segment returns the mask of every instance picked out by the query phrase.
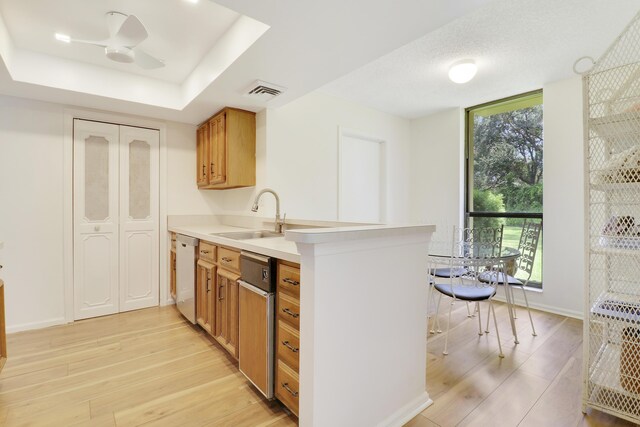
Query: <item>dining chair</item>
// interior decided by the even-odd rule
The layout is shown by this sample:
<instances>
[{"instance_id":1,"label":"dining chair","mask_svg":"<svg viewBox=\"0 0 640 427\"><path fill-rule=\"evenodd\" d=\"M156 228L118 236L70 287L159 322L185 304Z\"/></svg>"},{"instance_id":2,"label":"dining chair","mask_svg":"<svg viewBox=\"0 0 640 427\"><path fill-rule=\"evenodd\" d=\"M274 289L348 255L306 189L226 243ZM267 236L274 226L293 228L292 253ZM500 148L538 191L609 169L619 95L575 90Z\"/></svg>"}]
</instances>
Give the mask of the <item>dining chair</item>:
<instances>
[{"instance_id":1,"label":"dining chair","mask_svg":"<svg viewBox=\"0 0 640 427\"><path fill-rule=\"evenodd\" d=\"M480 280L489 282L497 280L498 285L504 285L505 281L509 286L505 288L505 292L510 292L512 287L517 287L522 290L532 329L532 335L537 336L532 317L527 297L527 293L524 288L528 285L532 275L540 235L542 228L542 222L525 220L522 229L518 247L520 255L516 263L517 270L512 272L515 275L518 270L524 273L522 280L518 279L511 275L507 274L505 279L501 274L497 275L492 272L485 272L480 275ZM515 308L514 306L513 311L514 318L516 318ZM487 328L488 330L489 319L487 319ZM498 277L488 277L492 275Z\"/></svg>"},{"instance_id":2,"label":"dining chair","mask_svg":"<svg viewBox=\"0 0 640 427\"><path fill-rule=\"evenodd\" d=\"M429 257L431 263L429 271L434 272L436 268L445 266L451 272L448 278L444 278L432 275L431 279L433 283L429 290L430 294L435 289L440 294L451 298L448 316L443 354L448 355L448 336L450 328L453 304L458 301L463 301L476 304L478 312L478 334L483 335L482 325L480 313L480 302L488 302L488 311L493 312L494 321L499 348L499 356L504 357L500 340L495 311L492 300L496 293L498 272L503 270L500 259L503 231L503 226L495 228L462 228L454 227L452 239L450 256L444 257L433 256ZM484 272L496 272L495 276L489 273L487 282L479 281L479 275ZM464 269L465 273L459 276L452 273L460 269ZM434 323L438 321L439 306L438 302ZM431 302L431 294L428 298Z\"/></svg>"}]
</instances>

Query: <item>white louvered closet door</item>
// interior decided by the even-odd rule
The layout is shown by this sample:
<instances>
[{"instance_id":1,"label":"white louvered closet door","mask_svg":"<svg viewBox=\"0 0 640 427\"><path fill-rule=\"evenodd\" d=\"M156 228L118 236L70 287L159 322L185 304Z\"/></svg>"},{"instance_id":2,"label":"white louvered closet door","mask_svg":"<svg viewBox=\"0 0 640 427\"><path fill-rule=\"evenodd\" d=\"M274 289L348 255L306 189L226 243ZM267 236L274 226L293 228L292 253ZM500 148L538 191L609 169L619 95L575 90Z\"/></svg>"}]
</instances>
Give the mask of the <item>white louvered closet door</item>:
<instances>
[{"instance_id":1,"label":"white louvered closet door","mask_svg":"<svg viewBox=\"0 0 640 427\"><path fill-rule=\"evenodd\" d=\"M159 305L159 173L159 131L125 126L120 126L120 290L120 312Z\"/></svg>"},{"instance_id":2,"label":"white louvered closet door","mask_svg":"<svg viewBox=\"0 0 640 427\"><path fill-rule=\"evenodd\" d=\"M76 320L154 306L159 304L159 131L76 119L74 123L74 316Z\"/></svg>"},{"instance_id":3,"label":"white louvered closet door","mask_svg":"<svg viewBox=\"0 0 640 427\"><path fill-rule=\"evenodd\" d=\"M119 140L119 125L74 120L74 127L74 316L76 320L119 312L118 266L119 214L118 210L119 176L118 166Z\"/></svg>"}]
</instances>

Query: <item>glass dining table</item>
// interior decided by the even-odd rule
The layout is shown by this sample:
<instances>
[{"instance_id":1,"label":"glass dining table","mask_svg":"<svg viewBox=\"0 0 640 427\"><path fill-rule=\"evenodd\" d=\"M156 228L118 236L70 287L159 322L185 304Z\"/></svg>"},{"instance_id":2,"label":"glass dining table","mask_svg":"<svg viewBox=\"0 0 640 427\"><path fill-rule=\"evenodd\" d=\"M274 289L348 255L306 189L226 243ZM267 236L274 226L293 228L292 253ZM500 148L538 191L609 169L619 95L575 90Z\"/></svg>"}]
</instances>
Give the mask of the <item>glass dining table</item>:
<instances>
[{"instance_id":1,"label":"glass dining table","mask_svg":"<svg viewBox=\"0 0 640 427\"><path fill-rule=\"evenodd\" d=\"M515 264L522 253L516 248L502 246L499 251L495 248L481 246L473 247L454 244L450 241L435 241L430 243L428 259L430 265L443 267L448 270L454 269L452 276L464 276L466 269L469 265L486 265L491 267L487 273L496 276L491 276L491 281L496 281L500 284L508 282L505 277L515 269ZM515 344L519 343L515 324L514 299L511 286L503 286L506 303Z\"/></svg>"}]
</instances>

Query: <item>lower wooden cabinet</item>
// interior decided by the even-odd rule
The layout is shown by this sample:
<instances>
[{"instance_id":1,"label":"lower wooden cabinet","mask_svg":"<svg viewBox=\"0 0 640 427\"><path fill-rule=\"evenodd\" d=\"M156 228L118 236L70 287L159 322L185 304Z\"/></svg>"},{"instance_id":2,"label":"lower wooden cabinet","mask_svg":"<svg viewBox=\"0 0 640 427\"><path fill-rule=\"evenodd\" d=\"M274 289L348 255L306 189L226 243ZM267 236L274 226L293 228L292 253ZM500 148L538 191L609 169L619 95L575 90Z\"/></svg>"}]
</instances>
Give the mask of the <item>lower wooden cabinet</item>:
<instances>
[{"instance_id":1,"label":"lower wooden cabinet","mask_svg":"<svg viewBox=\"0 0 640 427\"><path fill-rule=\"evenodd\" d=\"M176 297L176 282L177 278L176 273L176 252L173 248L170 252L170 268L169 272L170 276L170 294L175 301Z\"/></svg>"},{"instance_id":2,"label":"lower wooden cabinet","mask_svg":"<svg viewBox=\"0 0 640 427\"><path fill-rule=\"evenodd\" d=\"M169 272L170 294L173 299L176 300L176 283L177 278L176 273L176 233L171 232L171 244L170 255Z\"/></svg>"},{"instance_id":3,"label":"lower wooden cabinet","mask_svg":"<svg viewBox=\"0 0 640 427\"><path fill-rule=\"evenodd\" d=\"M5 327L5 315L4 292L4 284L2 280L0 280L0 370L2 370L7 358L6 328Z\"/></svg>"},{"instance_id":4,"label":"lower wooden cabinet","mask_svg":"<svg viewBox=\"0 0 640 427\"><path fill-rule=\"evenodd\" d=\"M299 405L299 362L300 340L299 328L300 322L300 266L280 261L278 265L276 294L276 351L275 396L297 416Z\"/></svg>"},{"instance_id":5,"label":"lower wooden cabinet","mask_svg":"<svg viewBox=\"0 0 640 427\"><path fill-rule=\"evenodd\" d=\"M275 391L276 397L297 416L299 412L299 376L298 372L290 367L284 362L278 358L277 362Z\"/></svg>"},{"instance_id":6,"label":"lower wooden cabinet","mask_svg":"<svg viewBox=\"0 0 640 427\"><path fill-rule=\"evenodd\" d=\"M216 277L216 269L215 265L201 259L197 261L196 280L196 320L199 325L212 335L215 316L215 305L213 297L215 294L215 286L214 281Z\"/></svg>"},{"instance_id":7,"label":"lower wooden cabinet","mask_svg":"<svg viewBox=\"0 0 640 427\"><path fill-rule=\"evenodd\" d=\"M214 336L219 343L225 347L234 358L238 359L238 331L239 327L238 322L238 306L239 302L238 285L237 281L240 277L239 274L221 268L217 268L216 281Z\"/></svg>"}]
</instances>

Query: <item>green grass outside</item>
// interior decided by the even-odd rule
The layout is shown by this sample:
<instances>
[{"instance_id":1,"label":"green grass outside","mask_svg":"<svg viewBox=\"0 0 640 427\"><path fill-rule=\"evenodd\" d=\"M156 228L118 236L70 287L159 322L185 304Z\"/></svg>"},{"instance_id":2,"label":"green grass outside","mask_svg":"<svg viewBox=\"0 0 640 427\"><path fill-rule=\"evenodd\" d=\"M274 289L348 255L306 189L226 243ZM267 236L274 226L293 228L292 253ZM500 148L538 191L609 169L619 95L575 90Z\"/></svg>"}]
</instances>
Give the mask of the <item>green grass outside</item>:
<instances>
[{"instance_id":1,"label":"green grass outside","mask_svg":"<svg viewBox=\"0 0 640 427\"><path fill-rule=\"evenodd\" d=\"M521 233L522 229L521 226L509 226L505 225L503 231L503 247L507 247L518 248ZM539 241L533 269L530 281L542 283L542 235ZM518 270L516 277L522 280L526 279L526 274ZM533 284L533 287L540 287Z\"/></svg>"}]
</instances>

